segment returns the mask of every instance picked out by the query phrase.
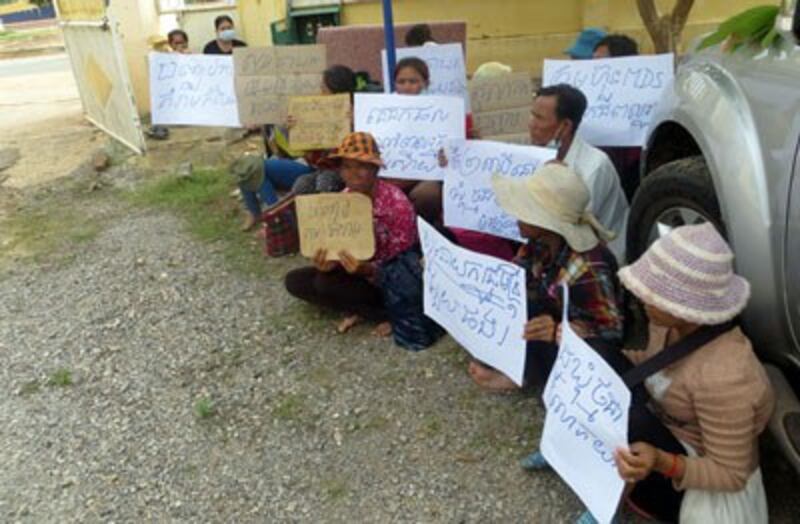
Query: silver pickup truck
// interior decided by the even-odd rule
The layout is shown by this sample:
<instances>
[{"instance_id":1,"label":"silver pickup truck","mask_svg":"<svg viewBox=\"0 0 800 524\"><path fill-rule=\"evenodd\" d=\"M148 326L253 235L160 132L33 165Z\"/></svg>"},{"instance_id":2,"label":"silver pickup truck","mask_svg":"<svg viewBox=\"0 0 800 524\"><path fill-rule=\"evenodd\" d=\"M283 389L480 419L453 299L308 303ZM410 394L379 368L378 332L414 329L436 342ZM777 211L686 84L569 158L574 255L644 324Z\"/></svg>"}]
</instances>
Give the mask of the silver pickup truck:
<instances>
[{"instance_id":1,"label":"silver pickup truck","mask_svg":"<svg viewBox=\"0 0 800 524\"><path fill-rule=\"evenodd\" d=\"M742 47L733 52L724 52L718 47L687 55L677 70L674 89L651 128L642 163L642 183L632 204L627 245L629 259L636 259L658 237L676 226L711 220L726 234L737 256L737 271L751 281L753 296L742 320L769 372L780 401L771 428L788 460L800 471L800 315L800 6L797 0L784 0L776 25L782 37L778 44L766 50L760 46Z\"/></svg>"}]
</instances>

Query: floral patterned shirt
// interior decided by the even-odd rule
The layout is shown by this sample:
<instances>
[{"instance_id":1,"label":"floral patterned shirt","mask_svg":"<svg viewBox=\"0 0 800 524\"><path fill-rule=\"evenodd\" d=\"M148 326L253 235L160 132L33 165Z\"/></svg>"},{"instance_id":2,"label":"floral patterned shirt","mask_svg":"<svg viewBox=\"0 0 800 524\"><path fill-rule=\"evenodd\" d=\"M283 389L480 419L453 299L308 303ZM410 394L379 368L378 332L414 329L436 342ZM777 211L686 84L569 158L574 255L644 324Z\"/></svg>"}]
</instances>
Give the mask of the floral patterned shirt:
<instances>
[{"instance_id":1,"label":"floral patterned shirt","mask_svg":"<svg viewBox=\"0 0 800 524\"><path fill-rule=\"evenodd\" d=\"M373 195L373 219L376 247L375 254L372 261L379 266L415 245L418 240L416 221L416 214L412 205L402 190L389 183L379 179L376 183ZM349 192L348 188L343 192Z\"/></svg>"}]
</instances>

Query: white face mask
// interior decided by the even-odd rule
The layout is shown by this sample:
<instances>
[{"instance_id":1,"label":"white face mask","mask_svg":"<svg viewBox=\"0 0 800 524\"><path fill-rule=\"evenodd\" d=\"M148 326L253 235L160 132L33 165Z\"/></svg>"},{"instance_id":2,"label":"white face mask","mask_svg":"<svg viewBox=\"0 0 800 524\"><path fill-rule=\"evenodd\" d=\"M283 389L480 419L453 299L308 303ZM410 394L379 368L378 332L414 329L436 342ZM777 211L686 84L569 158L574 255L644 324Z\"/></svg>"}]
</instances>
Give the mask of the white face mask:
<instances>
[{"instance_id":1,"label":"white face mask","mask_svg":"<svg viewBox=\"0 0 800 524\"><path fill-rule=\"evenodd\" d=\"M229 42L234 40L236 37L236 33L234 29L227 29L229 30L224 30L219 32L219 38L220 40Z\"/></svg>"},{"instance_id":2,"label":"white face mask","mask_svg":"<svg viewBox=\"0 0 800 524\"><path fill-rule=\"evenodd\" d=\"M555 133L553 137L545 146L545 148L557 151L560 149L561 143L561 139L559 135L561 128L558 128Z\"/></svg>"}]
</instances>

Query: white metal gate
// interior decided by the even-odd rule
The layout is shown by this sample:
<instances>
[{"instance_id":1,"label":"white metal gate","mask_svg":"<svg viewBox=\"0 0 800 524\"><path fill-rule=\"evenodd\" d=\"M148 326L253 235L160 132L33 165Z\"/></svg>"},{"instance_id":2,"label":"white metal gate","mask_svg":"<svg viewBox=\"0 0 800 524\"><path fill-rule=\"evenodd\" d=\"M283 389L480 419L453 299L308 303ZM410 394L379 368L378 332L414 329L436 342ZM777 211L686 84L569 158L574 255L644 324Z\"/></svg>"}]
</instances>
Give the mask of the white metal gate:
<instances>
[{"instance_id":1,"label":"white metal gate","mask_svg":"<svg viewBox=\"0 0 800 524\"><path fill-rule=\"evenodd\" d=\"M57 0L56 6L63 32L67 51L69 55L86 118L100 129L139 154L145 153L145 142L130 80L130 76L115 22L108 19L104 0Z\"/></svg>"}]
</instances>

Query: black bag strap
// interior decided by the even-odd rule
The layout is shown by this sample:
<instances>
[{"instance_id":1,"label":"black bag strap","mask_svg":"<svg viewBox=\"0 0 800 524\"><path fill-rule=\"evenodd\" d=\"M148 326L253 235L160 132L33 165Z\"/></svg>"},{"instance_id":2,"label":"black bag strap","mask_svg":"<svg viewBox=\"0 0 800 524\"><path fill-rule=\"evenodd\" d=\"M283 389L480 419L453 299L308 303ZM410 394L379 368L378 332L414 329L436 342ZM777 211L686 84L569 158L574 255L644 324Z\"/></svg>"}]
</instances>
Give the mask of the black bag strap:
<instances>
[{"instance_id":1,"label":"black bag strap","mask_svg":"<svg viewBox=\"0 0 800 524\"><path fill-rule=\"evenodd\" d=\"M732 321L724 324L702 327L687 337L668 347L646 361L625 373L622 378L628 388L632 389L652 375L686 357L698 349L736 327Z\"/></svg>"}]
</instances>

